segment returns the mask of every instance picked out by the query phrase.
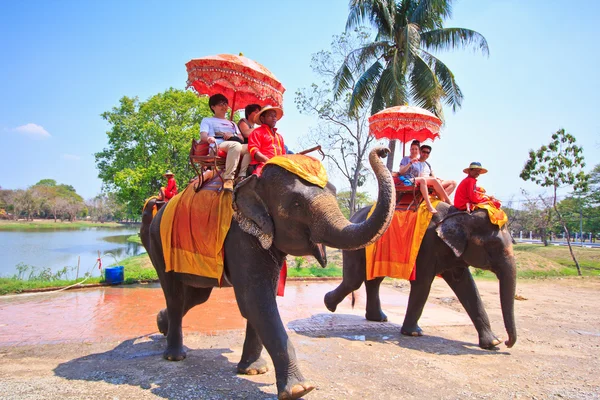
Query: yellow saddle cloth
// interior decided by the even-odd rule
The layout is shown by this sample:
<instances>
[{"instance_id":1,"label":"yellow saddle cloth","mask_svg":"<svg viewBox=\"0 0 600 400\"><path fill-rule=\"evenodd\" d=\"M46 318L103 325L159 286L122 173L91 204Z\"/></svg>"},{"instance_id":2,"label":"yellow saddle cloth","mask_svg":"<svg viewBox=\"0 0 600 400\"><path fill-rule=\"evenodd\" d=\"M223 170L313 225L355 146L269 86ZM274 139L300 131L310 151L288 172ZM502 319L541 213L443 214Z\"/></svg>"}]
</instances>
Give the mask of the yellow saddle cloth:
<instances>
[{"instance_id":1,"label":"yellow saddle cloth","mask_svg":"<svg viewBox=\"0 0 600 400\"><path fill-rule=\"evenodd\" d=\"M160 231L166 267L166 272L172 271L219 279L221 278L224 270L223 244L231 223L233 213L231 192L220 190L221 181L217 178L204 185L200 192L195 192L193 182L185 190L174 197L166 204L161 223Z\"/></svg>"},{"instance_id":2,"label":"yellow saddle cloth","mask_svg":"<svg viewBox=\"0 0 600 400\"><path fill-rule=\"evenodd\" d=\"M496 207L490 202L483 203L479 203L474 205L475 210L478 208L487 210L490 221L494 224L499 226L501 228L508 220L506 213L501 209Z\"/></svg>"},{"instance_id":3,"label":"yellow saddle cloth","mask_svg":"<svg viewBox=\"0 0 600 400\"><path fill-rule=\"evenodd\" d=\"M390 226L379 240L365 248L366 256L366 269L367 281L378 277L389 277L409 280L415 278L413 273L416 260L422 240L433 215L427 208L423 201L416 211L395 211ZM439 199L431 199L433 207L439 203Z\"/></svg>"}]
</instances>

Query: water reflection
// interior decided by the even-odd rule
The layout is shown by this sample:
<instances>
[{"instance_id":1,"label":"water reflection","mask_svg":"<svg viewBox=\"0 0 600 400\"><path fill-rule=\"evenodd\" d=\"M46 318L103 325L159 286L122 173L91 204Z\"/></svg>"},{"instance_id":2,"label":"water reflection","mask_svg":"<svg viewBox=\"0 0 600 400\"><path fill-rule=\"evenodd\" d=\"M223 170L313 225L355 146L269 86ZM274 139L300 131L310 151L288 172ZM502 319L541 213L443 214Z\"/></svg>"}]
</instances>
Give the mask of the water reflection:
<instances>
[{"instance_id":1,"label":"water reflection","mask_svg":"<svg viewBox=\"0 0 600 400\"><path fill-rule=\"evenodd\" d=\"M12 276L17 273L16 265L21 263L35 267L39 270L49 268L53 273L66 267L73 272L68 276L74 279L79 259L79 277L88 272L95 276L99 276L100 272L97 263L99 253L104 267L116 264L125 258L143 253L145 249L141 245L126 241L130 236L135 235L139 232L136 228L117 229L113 228L85 228L85 229L61 231L18 231L0 232L0 276Z\"/></svg>"}]
</instances>

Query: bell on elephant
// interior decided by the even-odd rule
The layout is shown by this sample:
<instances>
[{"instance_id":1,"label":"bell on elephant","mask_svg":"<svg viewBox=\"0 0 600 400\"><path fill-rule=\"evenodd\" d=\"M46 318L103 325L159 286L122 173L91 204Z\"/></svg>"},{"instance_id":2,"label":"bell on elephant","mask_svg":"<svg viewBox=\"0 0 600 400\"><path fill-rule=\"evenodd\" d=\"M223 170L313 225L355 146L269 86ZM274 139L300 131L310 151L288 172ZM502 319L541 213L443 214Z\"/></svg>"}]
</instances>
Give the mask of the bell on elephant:
<instances>
[{"instance_id":1,"label":"bell on elephant","mask_svg":"<svg viewBox=\"0 0 600 400\"><path fill-rule=\"evenodd\" d=\"M395 195L390 174L379 158L387 156L387 149L375 148L368 157L379 184L379 197L371 217L366 221L355 223L348 221L339 209L335 195L335 187L325 180L299 176L275 162L266 164L260 177L253 175L236 186L233 193L234 214L223 242L224 274L233 286L240 313L247 321L246 336L241 357L236 370L243 374L261 374L267 371L267 362L260 356L265 346L273 361L279 399L297 399L315 388L300 372L294 349L279 315L275 294L278 278L284 259L288 254L296 256L313 255L324 268L327 263L324 246L343 249L359 249L377 240L388 227L394 209ZM175 361L183 360L186 356L183 346L182 318L194 306L204 303L218 284L214 279L204 279L175 271L165 272L165 246L160 232L171 203L153 216L151 201L144 208L141 230L142 241L158 274L168 307L157 314L158 329L167 337L164 359ZM201 226L195 228L201 231Z\"/></svg>"}]
</instances>

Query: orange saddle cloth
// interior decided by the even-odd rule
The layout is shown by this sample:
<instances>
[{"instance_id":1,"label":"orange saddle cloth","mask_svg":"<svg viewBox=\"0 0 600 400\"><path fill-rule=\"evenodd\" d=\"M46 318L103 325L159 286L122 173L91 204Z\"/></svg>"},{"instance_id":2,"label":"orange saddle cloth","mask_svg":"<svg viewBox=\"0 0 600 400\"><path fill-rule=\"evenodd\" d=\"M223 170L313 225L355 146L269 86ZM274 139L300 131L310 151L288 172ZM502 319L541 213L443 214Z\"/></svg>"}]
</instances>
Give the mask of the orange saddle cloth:
<instances>
[{"instance_id":1,"label":"orange saddle cloth","mask_svg":"<svg viewBox=\"0 0 600 400\"><path fill-rule=\"evenodd\" d=\"M379 240L365 248L366 256L366 275L368 280L380 277L389 277L410 280L414 279L414 267L421 243L433 215L428 211L424 202L418 206L417 211L395 211L390 226ZM437 206L438 200L431 199L433 206Z\"/></svg>"},{"instance_id":2,"label":"orange saddle cloth","mask_svg":"<svg viewBox=\"0 0 600 400\"><path fill-rule=\"evenodd\" d=\"M162 219L160 231L167 273L171 271L196 275L210 278L221 279L224 269L224 259L223 244L230 226L233 213L231 192L221 190L221 181L218 177L204 185L200 191L195 192L193 182L182 192L174 197L166 204Z\"/></svg>"}]
</instances>

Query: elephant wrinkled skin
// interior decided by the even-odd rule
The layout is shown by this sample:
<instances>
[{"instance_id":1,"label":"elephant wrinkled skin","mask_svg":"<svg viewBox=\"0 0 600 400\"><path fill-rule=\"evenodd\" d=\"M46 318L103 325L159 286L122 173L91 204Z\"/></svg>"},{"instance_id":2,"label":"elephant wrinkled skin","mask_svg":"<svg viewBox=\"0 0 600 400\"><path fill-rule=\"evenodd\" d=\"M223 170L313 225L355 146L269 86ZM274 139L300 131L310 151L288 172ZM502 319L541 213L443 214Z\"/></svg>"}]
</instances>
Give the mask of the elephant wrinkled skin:
<instances>
[{"instance_id":1,"label":"elephant wrinkled skin","mask_svg":"<svg viewBox=\"0 0 600 400\"><path fill-rule=\"evenodd\" d=\"M233 286L240 312L247 320L246 335L241 359L237 367L239 374L260 374L267 372L267 364L260 354L265 346L275 366L278 395L280 399L299 398L315 387L306 381L299 369L294 350L280 317L276 301L276 288L282 264L287 254L296 256L313 255L322 266L326 266L325 246L343 249L358 249L377 240L389 225L393 211L395 196L391 175L379 158L387 155L388 149L378 148L370 152L369 159L379 183L379 195L376 208L371 218L359 224L350 223L342 214L338 207L333 186L329 184L323 188L307 182L277 165L266 165L260 178L253 176L238 184L233 195L233 205L236 212L224 244L226 277ZM144 211L141 230L142 241L157 272L168 306L157 314L158 329L167 336L167 348L162 356L169 360L177 361L185 358L182 334L182 317L193 307L206 301L215 285L213 280L165 271L163 251L160 234L162 209L152 219L151 202Z\"/></svg>"},{"instance_id":2,"label":"elephant wrinkled skin","mask_svg":"<svg viewBox=\"0 0 600 400\"><path fill-rule=\"evenodd\" d=\"M429 294L432 282L436 275L440 275L452 289L467 312L479 335L479 347L487 349L495 348L501 342L492 332L487 314L468 266L492 271L499 279L501 304L504 322L508 337L505 343L508 347L512 347L518 339L514 317L514 299L516 288L516 267L512 244L512 238L505 227L501 229L490 222L486 210L478 210L470 214L461 212L443 202L437 206L438 213L434 215L422 242L416 262L416 279L412 281L406 313L401 332L406 335L415 336L422 336L422 331L418 323ZM343 282L335 289L325 295L324 301L327 308L333 312L341 301L364 282L367 294L366 319L374 321L388 321L380 307L379 288L383 278L366 281L365 249L350 251L343 251ZM366 218L368 207L355 214L350 221L358 223Z\"/></svg>"}]
</instances>

